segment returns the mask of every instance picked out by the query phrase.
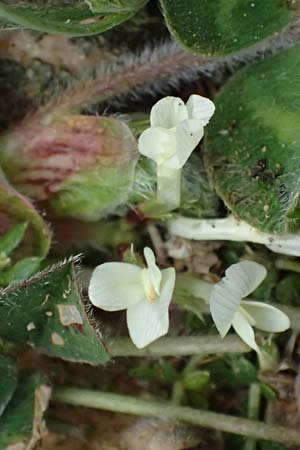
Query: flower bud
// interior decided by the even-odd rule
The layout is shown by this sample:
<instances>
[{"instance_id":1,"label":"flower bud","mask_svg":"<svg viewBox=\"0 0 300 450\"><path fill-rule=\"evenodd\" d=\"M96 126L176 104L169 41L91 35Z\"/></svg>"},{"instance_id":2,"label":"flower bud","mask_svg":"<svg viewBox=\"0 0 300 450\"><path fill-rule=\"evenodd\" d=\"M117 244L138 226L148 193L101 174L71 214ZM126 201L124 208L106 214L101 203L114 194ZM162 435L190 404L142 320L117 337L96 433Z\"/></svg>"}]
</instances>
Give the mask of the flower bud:
<instances>
[{"instance_id":1,"label":"flower bud","mask_svg":"<svg viewBox=\"0 0 300 450\"><path fill-rule=\"evenodd\" d=\"M68 115L63 118L59 117L46 124L20 126L7 133L0 154L0 162L10 181L19 191L38 201L44 201L48 203L51 211L55 216L80 218L90 220L96 220L112 212L127 199L128 191L132 183L135 165L138 157L136 141L130 130L125 123L113 118L76 115L72 116Z\"/></svg>"}]
</instances>

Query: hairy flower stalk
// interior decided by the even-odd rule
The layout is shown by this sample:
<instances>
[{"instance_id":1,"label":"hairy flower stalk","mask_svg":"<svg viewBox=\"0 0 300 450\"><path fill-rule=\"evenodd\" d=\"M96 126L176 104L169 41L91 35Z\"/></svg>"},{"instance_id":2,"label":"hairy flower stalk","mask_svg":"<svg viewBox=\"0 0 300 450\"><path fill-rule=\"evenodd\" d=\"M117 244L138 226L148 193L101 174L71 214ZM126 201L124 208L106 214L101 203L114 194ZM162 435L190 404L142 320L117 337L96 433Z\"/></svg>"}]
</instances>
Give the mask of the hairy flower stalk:
<instances>
[{"instance_id":1,"label":"hairy flower stalk","mask_svg":"<svg viewBox=\"0 0 300 450\"><path fill-rule=\"evenodd\" d=\"M125 202L133 180L135 166L138 157L136 140L126 124L113 118L73 115L53 116L50 121L43 123L17 127L6 134L1 143L0 162L10 182L22 193L38 201L46 201L56 216L96 220L114 211L121 204Z\"/></svg>"},{"instance_id":2,"label":"hairy flower stalk","mask_svg":"<svg viewBox=\"0 0 300 450\"><path fill-rule=\"evenodd\" d=\"M168 222L168 228L171 233L175 235L194 240L219 240L240 241L251 242L265 245L266 247L274 252L289 255L300 256L300 235L287 234L285 235L278 235L266 233L258 230L245 222L238 219L232 215L221 219L196 219L183 217L179 217Z\"/></svg>"}]
</instances>

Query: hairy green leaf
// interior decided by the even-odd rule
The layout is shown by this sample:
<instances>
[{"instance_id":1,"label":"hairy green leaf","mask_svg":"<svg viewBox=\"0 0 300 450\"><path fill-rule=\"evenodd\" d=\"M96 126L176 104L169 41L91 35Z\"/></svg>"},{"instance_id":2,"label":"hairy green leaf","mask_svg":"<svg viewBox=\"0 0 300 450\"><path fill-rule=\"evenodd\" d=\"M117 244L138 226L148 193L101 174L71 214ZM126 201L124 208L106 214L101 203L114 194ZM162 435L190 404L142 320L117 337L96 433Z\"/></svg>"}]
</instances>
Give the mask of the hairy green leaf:
<instances>
[{"instance_id":1,"label":"hairy green leaf","mask_svg":"<svg viewBox=\"0 0 300 450\"><path fill-rule=\"evenodd\" d=\"M265 232L279 233L300 228L300 222L298 213L300 209L299 197L300 187L300 145L299 122L300 98L297 92L300 88L299 66L300 60L299 48L297 47L265 59L261 62L243 70L227 84L216 99L216 112L207 129L205 148L205 160L213 185L230 210L237 216L253 226Z\"/></svg>"},{"instance_id":2,"label":"hairy green leaf","mask_svg":"<svg viewBox=\"0 0 300 450\"><path fill-rule=\"evenodd\" d=\"M109 358L104 345L99 331L93 327L86 313L86 308L80 292L73 260L49 269L22 283L9 287L1 292L0 303L0 336L6 340L20 344L27 343L50 355L77 362L83 362L95 365L107 362Z\"/></svg>"},{"instance_id":3,"label":"hairy green leaf","mask_svg":"<svg viewBox=\"0 0 300 450\"><path fill-rule=\"evenodd\" d=\"M170 31L178 42L191 51L207 54L225 54L234 52L256 43L280 30L291 21L298 12L298 3L291 0L282 1L277 0L177 0L161 0L163 11Z\"/></svg>"}]
</instances>

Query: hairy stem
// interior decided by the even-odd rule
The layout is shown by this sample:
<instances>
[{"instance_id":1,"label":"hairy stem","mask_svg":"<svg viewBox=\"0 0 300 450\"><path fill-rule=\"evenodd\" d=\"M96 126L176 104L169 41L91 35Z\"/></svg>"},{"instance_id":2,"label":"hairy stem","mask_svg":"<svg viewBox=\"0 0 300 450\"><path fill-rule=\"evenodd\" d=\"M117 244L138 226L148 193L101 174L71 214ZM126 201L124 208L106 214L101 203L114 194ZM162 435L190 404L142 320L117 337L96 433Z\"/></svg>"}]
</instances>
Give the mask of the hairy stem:
<instances>
[{"instance_id":1,"label":"hairy stem","mask_svg":"<svg viewBox=\"0 0 300 450\"><path fill-rule=\"evenodd\" d=\"M104 68L95 68L96 75L91 79L85 79L76 83L64 93L45 106L38 109L35 113L24 119L23 124L28 120L31 124L34 120L39 122L50 114L58 113L63 110L77 110L101 102L121 97L125 95L135 96L140 93L153 94L160 92L165 92L168 87L174 88L182 81L195 79L200 74L213 77L221 73L228 74L228 70L233 71L246 64L260 59L267 54L272 54L295 45L300 39L300 27L298 21L294 21L280 33L236 54L223 57L213 58L202 55L196 55L181 48L171 41L159 44L153 48L147 48L138 55L134 55L129 53L119 58L109 66Z\"/></svg>"},{"instance_id":2,"label":"hairy stem","mask_svg":"<svg viewBox=\"0 0 300 450\"><path fill-rule=\"evenodd\" d=\"M294 445L299 445L300 439L300 433L298 430L247 419L186 407L174 406L168 403L164 403L156 401L148 401L130 396L121 395L105 392L76 388L70 388L54 387L52 400L56 402L69 404L116 412L180 421L193 425L209 428L225 432L237 434L253 438L268 440L289 446Z\"/></svg>"},{"instance_id":3,"label":"hairy stem","mask_svg":"<svg viewBox=\"0 0 300 450\"><path fill-rule=\"evenodd\" d=\"M218 353L242 353L250 351L249 347L236 336L229 336L222 340L218 335L207 335L205 336L189 336L167 337L162 338L156 341L145 348L139 349L133 345L129 338L117 338L108 345L108 350L112 357L141 357L150 356L154 357L171 356L181 356L205 354Z\"/></svg>"}]
</instances>

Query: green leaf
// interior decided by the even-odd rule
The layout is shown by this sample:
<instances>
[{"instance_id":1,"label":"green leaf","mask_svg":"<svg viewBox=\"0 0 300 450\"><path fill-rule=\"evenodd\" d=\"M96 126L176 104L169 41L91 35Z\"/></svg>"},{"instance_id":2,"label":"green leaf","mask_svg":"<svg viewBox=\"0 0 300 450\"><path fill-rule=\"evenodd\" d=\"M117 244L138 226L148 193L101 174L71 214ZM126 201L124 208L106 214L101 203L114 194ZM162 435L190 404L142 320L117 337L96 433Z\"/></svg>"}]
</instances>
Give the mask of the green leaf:
<instances>
[{"instance_id":1,"label":"green leaf","mask_svg":"<svg viewBox=\"0 0 300 450\"><path fill-rule=\"evenodd\" d=\"M118 14L123 13L134 13L147 3L148 0L86 0L86 2L94 13L103 13L107 14L116 13Z\"/></svg>"},{"instance_id":2,"label":"green leaf","mask_svg":"<svg viewBox=\"0 0 300 450\"><path fill-rule=\"evenodd\" d=\"M170 31L178 42L189 50L209 55L214 54L225 54L234 52L256 43L280 30L292 20L297 11L297 4L291 0L284 1L272 0L255 1L250 0L161 0L163 11Z\"/></svg>"},{"instance_id":3,"label":"green leaf","mask_svg":"<svg viewBox=\"0 0 300 450\"><path fill-rule=\"evenodd\" d=\"M8 255L17 247L23 238L25 232L27 227L27 223L20 223L10 230L3 236L0 237L0 253L4 252L7 256Z\"/></svg>"},{"instance_id":4,"label":"green leaf","mask_svg":"<svg viewBox=\"0 0 300 450\"><path fill-rule=\"evenodd\" d=\"M216 112L207 129L205 147L205 160L212 182L218 193L228 207L234 214L253 226L265 232L279 233L300 228L300 220L290 219L289 214L298 207L300 187L300 163L299 158L300 146L299 121L300 97L296 94L300 87L299 67L300 57L299 48L295 47L276 56L266 58L261 62L243 70L227 84L216 99Z\"/></svg>"},{"instance_id":5,"label":"green leaf","mask_svg":"<svg viewBox=\"0 0 300 450\"><path fill-rule=\"evenodd\" d=\"M11 399L15 391L17 384L17 376L16 365L14 361L10 358L2 355L0 355L0 381L1 379L0 386L0 417Z\"/></svg>"},{"instance_id":6,"label":"green leaf","mask_svg":"<svg viewBox=\"0 0 300 450\"><path fill-rule=\"evenodd\" d=\"M211 362L204 366L204 368L210 371L212 380L216 382L221 386L225 386L229 388L235 389L240 386L245 386L257 381L257 369L248 359L241 355L227 355L224 359Z\"/></svg>"},{"instance_id":7,"label":"green leaf","mask_svg":"<svg viewBox=\"0 0 300 450\"><path fill-rule=\"evenodd\" d=\"M19 261L11 267L7 269L0 272L0 285L5 286L13 282L17 283L25 280L35 273L39 269L42 258L38 257L28 257Z\"/></svg>"},{"instance_id":8,"label":"green leaf","mask_svg":"<svg viewBox=\"0 0 300 450\"><path fill-rule=\"evenodd\" d=\"M93 327L86 313L86 307L80 292L75 271L74 261L69 261L61 265L51 268L20 284L9 287L1 292L0 303L0 336L6 340L20 344L27 343L50 355L72 361L89 363L95 365L107 362L109 358L104 345L99 331Z\"/></svg>"},{"instance_id":9,"label":"green leaf","mask_svg":"<svg viewBox=\"0 0 300 450\"><path fill-rule=\"evenodd\" d=\"M277 284L275 293L277 301L284 304L289 304L295 306L300 306L300 274L290 274L285 277Z\"/></svg>"},{"instance_id":10,"label":"green leaf","mask_svg":"<svg viewBox=\"0 0 300 450\"><path fill-rule=\"evenodd\" d=\"M192 391L201 391L207 387L210 381L210 371L196 370L194 371L189 373L184 376L183 382L185 389Z\"/></svg>"},{"instance_id":11,"label":"green leaf","mask_svg":"<svg viewBox=\"0 0 300 450\"><path fill-rule=\"evenodd\" d=\"M4 450L8 450L8 448L25 449L30 449L34 447L45 427L43 420L43 415L48 405L50 390L45 381L41 376L36 375L31 377L25 377L19 380L18 386L11 400L0 419L0 448Z\"/></svg>"},{"instance_id":12,"label":"green leaf","mask_svg":"<svg viewBox=\"0 0 300 450\"><path fill-rule=\"evenodd\" d=\"M83 0L79 0L75 2L71 0L29 0L12 2L9 0L4 0L0 2L0 15L1 21L5 28L31 29L49 33L62 34L77 36L91 35L104 32L129 19L136 11L136 9L122 13L113 13L104 15L92 12L87 3Z\"/></svg>"},{"instance_id":13,"label":"green leaf","mask_svg":"<svg viewBox=\"0 0 300 450\"><path fill-rule=\"evenodd\" d=\"M51 232L44 222L42 218L27 198L18 193L7 181L0 168L0 208L1 228L4 233L10 230L12 231L7 243L4 236L3 238L8 250L13 248L15 244L20 243L22 233L25 231L22 224L27 223L27 227L24 240L18 250L18 254L23 257L27 255L45 256L49 250L51 239ZM12 229L21 222L20 227L15 230Z\"/></svg>"}]
</instances>

